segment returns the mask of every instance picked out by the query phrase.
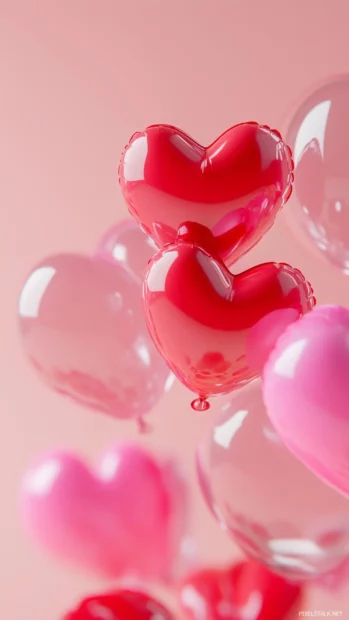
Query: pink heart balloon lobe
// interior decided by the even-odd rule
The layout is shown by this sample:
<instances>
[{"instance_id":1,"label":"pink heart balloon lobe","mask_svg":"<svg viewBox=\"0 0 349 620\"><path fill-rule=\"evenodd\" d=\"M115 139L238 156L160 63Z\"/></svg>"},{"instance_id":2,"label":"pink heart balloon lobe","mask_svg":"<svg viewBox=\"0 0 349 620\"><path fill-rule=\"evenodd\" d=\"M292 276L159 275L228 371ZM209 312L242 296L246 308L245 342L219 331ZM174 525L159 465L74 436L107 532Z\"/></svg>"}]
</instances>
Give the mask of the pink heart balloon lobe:
<instances>
[{"instance_id":1,"label":"pink heart balloon lobe","mask_svg":"<svg viewBox=\"0 0 349 620\"><path fill-rule=\"evenodd\" d=\"M175 486L169 477L168 463L163 467L151 456L138 447L130 445L120 445L104 454L96 474L90 472L86 465L73 455L62 453L53 453L44 458L28 471L24 479L21 498L24 523L31 534L52 553L103 577L112 578L128 575L149 578L166 579L170 577L183 532L185 506L182 486Z\"/></svg>"},{"instance_id":2,"label":"pink heart balloon lobe","mask_svg":"<svg viewBox=\"0 0 349 620\"><path fill-rule=\"evenodd\" d=\"M349 310L338 306L323 306L318 308L287 328L286 332L281 336L264 369L263 388L265 404L272 423L287 447L307 466L321 478L342 493L349 496L349 413L348 409L349 393Z\"/></svg>"}]
</instances>

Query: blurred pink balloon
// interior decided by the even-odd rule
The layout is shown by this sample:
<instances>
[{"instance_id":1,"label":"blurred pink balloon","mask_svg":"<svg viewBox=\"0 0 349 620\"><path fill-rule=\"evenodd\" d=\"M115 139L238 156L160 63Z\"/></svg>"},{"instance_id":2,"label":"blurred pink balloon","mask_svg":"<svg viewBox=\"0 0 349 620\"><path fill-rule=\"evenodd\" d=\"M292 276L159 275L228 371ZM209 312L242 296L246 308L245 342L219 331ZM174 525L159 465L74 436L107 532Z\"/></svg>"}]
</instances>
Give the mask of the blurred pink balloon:
<instances>
[{"instance_id":1,"label":"blurred pink balloon","mask_svg":"<svg viewBox=\"0 0 349 620\"><path fill-rule=\"evenodd\" d=\"M285 211L291 226L298 235L320 250L327 259L345 272L349 272L349 122L348 118L349 98L349 76L340 76L329 80L310 94L300 105L289 124L287 135L287 141L293 152L295 167L295 175L294 192L289 204Z\"/></svg>"},{"instance_id":2,"label":"blurred pink balloon","mask_svg":"<svg viewBox=\"0 0 349 620\"><path fill-rule=\"evenodd\" d=\"M340 568L349 555L349 502L317 477L292 455L282 442L271 425L264 406L260 381L256 380L236 392L221 407L199 449L197 457L199 481L206 501L217 519L243 550L286 578L294 580L319 579Z\"/></svg>"},{"instance_id":3,"label":"blurred pink balloon","mask_svg":"<svg viewBox=\"0 0 349 620\"><path fill-rule=\"evenodd\" d=\"M19 299L20 328L25 352L42 379L54 390L70 397L81 404L118 418L141 418L155 406L166 389L170 388L172 375L154 346L148 333L142 308L139 283L121 265L73 254L62 254L45 259L31 273L24 286Z\"/></svg>"},{"instance_id":4,"label":"blurred pink balloon","mask_svg":"<svg viewBox=\"0 0 349 620\"><path fill-rule=\"evenodd\" d=\"M107 260L113 263L121 264L135 276L139 282L142 282L144 272L149 261L157 250L156 246L152 239L142 231L138 223L131 219L120 222L108 230L99 242L95 256L101 259Z\"/></svg>"},{"instance_id":5,"label":"blurred pink balloon","mask_svg":"<svg viewBox=\"0 0 349 620\"><path fill-rule=\"evenodd\" d=\"M176 477L176 470L166 462L164 466L139 447L127 444L121 444L103 454L96 474L90 472L87 466L74 455L58 452L42 457L26 474L22 484L21 505L24 524L31 535L49 551L59 558L66 560L100 576L113 579L120 577L167 580L171 578L174 564L178 556L186 518L186 490L181 479Z\"/></svg>"}]
</instances>

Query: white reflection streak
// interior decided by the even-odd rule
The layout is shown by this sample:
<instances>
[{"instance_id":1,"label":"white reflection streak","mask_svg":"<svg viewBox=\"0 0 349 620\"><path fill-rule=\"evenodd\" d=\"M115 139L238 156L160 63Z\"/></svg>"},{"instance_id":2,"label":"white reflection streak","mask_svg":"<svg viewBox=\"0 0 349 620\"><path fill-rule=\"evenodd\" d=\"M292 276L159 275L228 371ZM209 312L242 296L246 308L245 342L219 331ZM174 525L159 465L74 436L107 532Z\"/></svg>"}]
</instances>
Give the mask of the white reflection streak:
<instances>
[{"instance_id":1,"label":"white reflection streak","mask_svg":"<svg viewBox=\"0 0 349 620\"><path fill-rule=\"evenodd\" d=\"M195 612L195 617L199 620L209 620L206 613L206 604L205 599L200 596L194 587L188 585L183 588L181 596L183 604L189 609Z\"/></svg>"},{"instance_id":2,"label":"white reflection streak","mask_svg":"<svg viewBox=\"0 0 349 620\"><path fill-rule=\"evenodd\" d=\"M146 136L140 136L135 139L126 151L124 156L123 167L123 175L126 181L139 181L144 180L144 169L148 151L148 144Z\"/></svg>"},{"instance_id":3,"label":"white reflection streak","mask_svg":"<svg viewBox=\"0 0 349 620\"><path fill-rule=\"evenodd\" d=\"M116 244L113 248L112 253L113 257L117 260L121 261L122 262L126 262L127 256L127 250L125 246L121 244Z\"/></svg>"},{"instance_id":4,"label":"white reflection streak","mask_svg":"<svg viewBox=\"0 0 349 620\"><path fill-rule=\"evenodd\" d=\"M167 378L165 383L164 390L166 392L170 391L174 383L176 377L175 376L171 371L169 375Z\"/></svg>"},{"instance_id":5,"label":"white reflection streak","mask_svg":"<svg viewBox=\"0 0 349 620\"><path fill-rule=\"evenodd\" d=\"M325 555L325 552L314 541L307 539L274 539L269 542L268 545L273 554L286 555L290 556L295 555L301 555L311 557L316 557Z\"/></svg>"},{"instance_id":6,"label":"white reflection streak","mask_svg":"<svg viewBox=\"0 0 349 620\"><path fill-rule=\"evenodd\" d=\"M136 345L136 350L138 357L142 360L145 365L149 367L151 362L149 351L147 346L143 343L139 343L137 344Z\"/></svg>"},{"instance_id":7,"label":"white reflection streak","mask_svg":"<svg viewBox=\"0 0 349 620\"><path fill-rule=\"evenodd\" d=\"M24 286L19 299L19 315L26 318L34 318L38 317L41 300L49 284L57 272L54 267L47 266L45 267L41 267L31 274Z\"/></svg>"},{"instance_id":8,"label":"white reflection streak","mask_svg":"<svg viewBox=\"0 0 349 620\"><path fill-rule=\"evenodd\" d=\"M175 134L171 136L170 141L182 154L190 160L196 163L200 162L205 151L200 145L193 143L195 142L190 142L180 135Z\"/></svg>"},{"instance_id":9,"label":"white reflection streak","mask_svg":"<svg viewBox=\"0 0 349 620\"><path fill-rule=\"evenodd\" d=\"M292 379L298 364L299 359L303 351L307 344L307 339L302 339L293 343L285 349L277 360L274 365L274 372L279 376Z\"/></svg>"},{"instance_id":10,"label":"white reflection streak","mask_svg":"<svg viewBox=\"0 0 349 620\"><path fill-rule=\"evenodd\" d=\"M254 620L259 617L263 604L263 599L261 593L255 591L251 593L247 602L242 608L240 605L237 611L242 620ZM227 615L227 620L232 617Z\"/></svg>"},{"instance_id":11,"label":"white reflection streak","mask_svg":"<svg viewBox=\"0 0 349 620\"><path fill-rule=\"evenodd\" d=\"M53 483L58 476L60 471L60 464L58 460L51 460L43 465L38 469L34 471L29 473L24 482L24 484L27 490L36 495L45 495L50 488L51 488Z\"/></svg>"},{"instance_id":12,"label":"white reflection streak","mask_svg":"<svg viewBox=\"0 0 349 620\"><path fill-rule=\"evenodd\" d=\"M160 292L165 290L166 286L166 280L169 269L176 259L178 254L176 250L165 252L159 261L153 263L152 268L148 276L147 281L147 286L150 292Z\"/></svg>"},{"instance_id":13,"label":"white reflection streak","mask_svg":"<svg viewBox=\"0 0 349 620\"><path fill-rule=\"evenodd\" d=\"M99 470L99 478L105 481L112 480L116 474L120 464L120 455L115 453L110 453L105 456L102 461Z\"/></svg>"},{"instance_id":14,"label":"white reflection streak","mask_svg":"<svg viewBox=\"0 0 349 620\"><path fill-rule=\"evenodd\" d=\"M211 154L210 153L209 160L211 163L212 161L225 147L227 143L228 142L223 142L216 150L216 151Z\"/></svg>"},{"instance_id":15,"label":"white reflection streak","mask_svg":"<svg viewBox=\"0 0 349 620\"><path fill-rule=\"evenodd\" d=\"M295 165L297 165L304 150L312 140L316 139L318 141L321 154L324 158L324 146L327 121L331 106L331 101L327 100L320 103L311 110L304 119L298 131L294 148L294 159Z\"/></svg>"},{"instance_id":16,"label":"white reflection streak","mask_svg":"<svg viewBox=\"0 0 349 620\"><path fill-rule=\"evenodd\" d=\"M273 560L276 565L290 568L300 570L304 573L311 574L309 575L316 573L316 569L314 567L310 566L305 562L298 558L293 558L281 555L274 555Z\"/></svg>"},{"instance_id":17,"label":"white reflection streak","mask_svg":"<svg viewBox=\"0 0 349 620\"><path fill-rule=\"evenodd\" d=\"M275 443L277 443L281 444L281 441L278 435L274 430L267 427L265 427L261 430L263 430L263 434L266 439Z\"/></svg>"},{"instance_id":18,"label":"white reflection streak","mask_svg":"<svg viewBox=\"0 0 349 620\"><path fill-rule=\"evenodd\" d=\"M217 444L223 448L228 449L230 445L231 441L237 432L241 427L245 419L248 414L248 410L241 410L236 412L232 417L223 424L219 426L214 429L214 439Z\"/></svg>"},{"instance_id":19,"label":"white reflection streak","mask_svg":"<svg viewBox=\"0 0 349 620\"><path fill-rule=\"evenodd\" d=\"M232 291L231 281L222 271L220 266L208 256L201 252L197 252L197 260L202 269L205 273L211 284L220 297L227 299L232 299L233 295L233 289Z\"/></svg>"}]
</instances>

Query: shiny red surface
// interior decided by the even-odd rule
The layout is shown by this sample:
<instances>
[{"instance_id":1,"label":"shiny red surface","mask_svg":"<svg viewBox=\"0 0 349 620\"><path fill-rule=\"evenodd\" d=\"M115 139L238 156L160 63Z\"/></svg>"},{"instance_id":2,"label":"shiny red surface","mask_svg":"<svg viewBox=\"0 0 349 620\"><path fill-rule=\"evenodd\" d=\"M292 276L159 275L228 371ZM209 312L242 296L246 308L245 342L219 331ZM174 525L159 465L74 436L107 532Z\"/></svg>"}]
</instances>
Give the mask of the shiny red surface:
<instances>
[{"instance_id":1,"label":"shiny red surface","mask_svg":"<svg viewBox=\"0 0 349 620\"><path fill-rule=\"evenodd\" d=\"M174 617L157 601L143 593L125 590L121 590L113 593L87 598L82 602L76 610L66 615L62 620L149 620L174 620Z\"/></svg>"},{"instance_id":2,"label":"shiny red surface","mask_svg":"<svg viewBox=\"0 0 349 620\"><path fill-rule=\"evenodd\" d=\"M179 596L182 609L187 615L188 620L241 620L284 620L294 618L294 614L300 609L301 597L301 589L298 585L290 584L264 567L253 561L241 563L226 570L203 570L189 577L182 585Z\"/></svg>"},{"instance_id":3,"label":"shiny red surface","mask_svg":"<svg viewBox=\"0 0 349 620\"><path fill-rule=\"evenodd\" d=\"M266 358L273 347L278 335L278 321L284 327L283 311L294 309L298 317L314 306L312 289L299 271L285 264L269 263L257 266L237 275L232 275L221 261L214 258L204 250L189 243L183 241L169 247L156 255L150 263L145 278L143 289L144 305L149 329L156 345L177 377L191 390L202 397L228 392L257 376L261 370L261 358ZM271 321L265 321L265 316L274 313ZM263 330L259 329L263 318L265 326Z\"/></svg>"},{"instance_id":4,"label":"shiny red surface","mask_svg":"<svg viewBox=\"0 0 349 620\"><path fill-rule=\"evenodd\" d=\"M119 169L120 184L131 214L141 223L145 231L151 235L160 248L175 240L178 229L186 222L194 222L202 225L212 232L214 243L214 253L219 255L228 265L256 244L271 227L278 212L290 195L293 177L293 165L290 151L277 131L253 122L238 124L229 129L207 147L203 147L179 129L166 125L155 125L135 134L131 139L124 152ZM199 236L192 240L200 245L202 240Z\"/></svg>"}]
</instances>

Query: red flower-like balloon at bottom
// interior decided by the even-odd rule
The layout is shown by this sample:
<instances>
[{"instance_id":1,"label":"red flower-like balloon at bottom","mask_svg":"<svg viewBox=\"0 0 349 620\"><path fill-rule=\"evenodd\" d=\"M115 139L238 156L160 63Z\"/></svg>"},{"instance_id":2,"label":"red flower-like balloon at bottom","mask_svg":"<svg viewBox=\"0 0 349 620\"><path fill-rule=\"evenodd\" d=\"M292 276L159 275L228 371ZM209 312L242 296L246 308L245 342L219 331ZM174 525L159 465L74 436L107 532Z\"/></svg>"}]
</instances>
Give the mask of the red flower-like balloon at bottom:
<instances>
[{"instance_id":1,"label":"red flower-like balloon at bottom","mask_svg":"<svg viewBox=\"0 0 349 620\"><path fill-rule=\"evenodd\" d=\"M288 583L281 577L273 573L264 566L254 561L245 561L224 570L210 569L200 571L188 577L182 585L179 595L182 609L187 615L188 620L250 620L289 620L300 608L302 592L299 585Z\"/></svg>"},{"instance_id":2,"label":"red flower-like balloon at bottom","mask_svg":"<svg viewBox=\"0 0 349 620\"><path fill-rule=\"evenodd\" d=\"M128 590L121 590L115 592L94 596L84 599L76 610L66 615L62 620L168 620L174 620L173 615L158 602L148 595L140 592Z\"/></svg>"}]
</instances>

